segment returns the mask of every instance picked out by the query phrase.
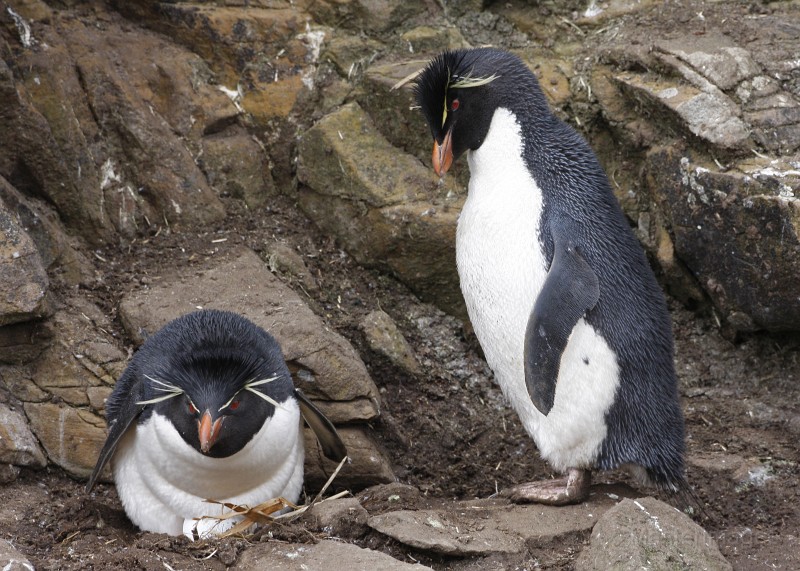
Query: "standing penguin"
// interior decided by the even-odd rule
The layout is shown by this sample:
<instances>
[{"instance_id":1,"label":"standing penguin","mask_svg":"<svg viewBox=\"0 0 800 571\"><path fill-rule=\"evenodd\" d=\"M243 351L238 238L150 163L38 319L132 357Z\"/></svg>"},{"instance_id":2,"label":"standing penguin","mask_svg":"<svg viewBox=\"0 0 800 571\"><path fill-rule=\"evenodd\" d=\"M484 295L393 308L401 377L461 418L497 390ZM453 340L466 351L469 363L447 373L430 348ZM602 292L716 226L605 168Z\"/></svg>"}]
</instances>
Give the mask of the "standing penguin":
<instances>
[{"instance_id":1,"label":"standing penguin","mask_svg":"<svg viewBox=\"0 0 800 571\"><path fill-rule=\"evenodd\" d=\"M461 287L473 327L496 379L544 458L567 478L516 485L507 494L515 501L529 501L557 505L580 502L588 495L592 469L628 467L645 482L676 491L684 482L684 424L677 391L670 320L663 294L592 150L581 136L552 114L534 75L518 57L500 50L485 48L444 52L430 62L416 81L416 98L434 137L433 165L440 177L466 151L470 172L468 196L458 220L456 254Z\"/></svg>"},{"instance_id":2,"label":"standing penguin","mask_svg":"<svg viewBox=\"0 0 800 571\"><path fill-rule=\"evenodd\" d=\"M244 318L228 311L203 310L176 318L146 340L120 378L106 404L109 433L86 489L90 491L106 463L111 459L116 488L129 519L143 530L192 537L202 537L224 531L235 523L233 517L222 524L212 519L194 519L211 514L214 508L206 499L252 506L280 496L295 503L299 497L303 481L304 446L299 424L301 412L317 435L326 456L339 462L347 453L332 424L294 386L279 346L271 335Z\"/></svg>"}]
</instances>

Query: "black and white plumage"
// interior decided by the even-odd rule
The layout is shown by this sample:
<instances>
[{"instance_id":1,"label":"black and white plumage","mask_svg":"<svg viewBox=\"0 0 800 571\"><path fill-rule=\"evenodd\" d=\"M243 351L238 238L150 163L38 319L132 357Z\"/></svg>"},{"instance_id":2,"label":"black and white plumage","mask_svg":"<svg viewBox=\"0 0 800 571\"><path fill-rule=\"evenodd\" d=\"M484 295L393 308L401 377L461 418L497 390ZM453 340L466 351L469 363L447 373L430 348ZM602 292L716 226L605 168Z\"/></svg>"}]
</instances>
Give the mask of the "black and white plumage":
<instances>
[{"instance_id":1,"label":"black and white plumage","mask_svg":"<svg viewBox=\"0 0 800 571\"><path fill-rule=\"evenodd\" d=\"M472 324L496 379L545 459L574 480L583 471L629 466L647 481L674 490L684 482L684 427L674 370L671 325L663 294L592 150L581 136L553 115L534 75L518 57L500 50L485 48L445 52L430 62L417 79L416 98L434 137L433 164L441 176L460 155L466 153L470 171L468 196L458 222L456 252L461 287ZM589 489L585 478L577 490L544 491L534 485L530 495L520 486L516 498L557 503L580 501Z\"/></svg>"},{"instance_id":2,"label":"black and white plumage","mask_svg":"<svg viewBox=\"0 0 800 571\"><path fill-rule=\"evenodd\" d=\"M252 506L280 496L295 503L302 489L304 452L300 418L301 412L316 432L326 455L338 461L347 453L332 424L295 388L278 344L272 336L243 317L226 311L204 310L178 317L146 340L120 378L106 404L108 436L86 489L90 491L106 463L110 460L118 493L129 518L142 530L194 537L220 533L235 523L233 517L222 524L214 519L195 520L203 516L219 516L222 508L204 501L208 499Z\"/></svg>"}]
</instances>

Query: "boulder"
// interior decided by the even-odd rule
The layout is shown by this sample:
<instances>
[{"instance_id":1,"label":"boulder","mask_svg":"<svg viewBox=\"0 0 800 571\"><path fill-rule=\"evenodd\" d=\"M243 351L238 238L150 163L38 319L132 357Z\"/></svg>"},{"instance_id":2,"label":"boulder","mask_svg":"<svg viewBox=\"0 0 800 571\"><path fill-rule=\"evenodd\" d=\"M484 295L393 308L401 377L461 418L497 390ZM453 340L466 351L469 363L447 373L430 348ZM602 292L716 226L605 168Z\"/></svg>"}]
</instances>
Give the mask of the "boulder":
<instances>
[{"instance_id":1,"label":"boulder","mask_svg":"<svg viewBox=\"0 0 800 571\"><path fill-rule=\"evenodd\" d=\"M8 332L11 345L31 353L22 363L0 367L5 385L13 396L21 401L32 433L44 449L49 460L74 476L85 477L92 471L105 437L105 422L99 414L115 380L121 375L126 359L108 332L111 328L107 318L101 310L84 298L77 296L64 301L45 323L20 324ZM36 445L24 445L19 453L26 451L29 465L40 465L42 458ZM25 443L23 424L18 423L15 432L18 442Z\"/></svg>"},{"instance_id":2,"label":"boulder","mask_svg":"<svg viewBox=\"0 0 800 571\"><path fill-rule=\"evenodd\" d=\"M579 571L662 569L702 569L710 571L726 571L732 568L719 551L713 538L687 516L667 504L649 497L636 499L625 499L601 516L592 533L589 546L583 550L578 559L575 568Z\"/></svg>"},{"instance_id":3,"label":"boulder","mask_svg":"<svg viewBox=\"0 0 800 571\"><path fill-rule=\"evenodd\" d=\"M91 263L82 252L79 239L67 233L55 209L43 200L22 194L0 175L0 200L14 215L19 224L32 241L44 267L49 273L57 275L57 280L70 286L89 283L94 280L95 274Z\"/></svg>"},{"instance_id":4,"label":"boulder","mask_svg":"<svg viewBox=\"0 0 800 571\"><path fill-rule=\"evenodd\" d=\"M56 13L53 17L55 25L34 28L41 41L14 57L16 75L4 63L0 64L0 100L3 117L0 135L6 143L0 151L0 173L23 193L44 196L55 206L68 227L76 230L92 244L110 240L117 233L130 239L154 223L205 225L224 216L222 205L210 188L183 137L196 128L198 137L204 129L236 114L235 108L223 94L209 86L210 77L199 58L152 34L117 23L111 15L102 27L84 25L83 20Z\"/></svg>"},{"instance_id":5,"label":"boulder","mask_svg":"<svg viewBox=\"0 0 800 571\"><path fill-rule=\"evenodd\" d=\"M762 330L800 330L797 295L784 285L798 281L798 191L800 187L800 97L788 79L787 71L792 65L789 51L800 49L800 41L777 34L773 41L749 42L746 49L719 31L706 34L675 33L653 41L646 50L641 43L612 39L599 48L601 63L592 68L590 88L604 118L614 136L615 152L608 152L608 139L594 133L592 138L627 215L635 222L638 236L659 267L668 292L691 307L713 305L719 322L730 332ZM788 51L774 50L778 44Z\"/></svg>"},{"instance_id":6,"label":"boulder","mask_svg":"<svg viewBox=\"0 0 800 571\"><path fill-rule=\"evenodd\" d=\"M800 325L800 302L796 289L786 285L800 283L800 200L794 194L800 194L800 171L788 164L765 160L744 162L723 172L713 163L701 162L692 154L669 147L653 149L648 155L646 165L648 191L671 231L675 254L695 276L723 319L736 331L771 330L796 330Z\"/></svg>"},{"instance_id":7,"label":"boulder","mask_svg":"<svg viewBox=\"0 0 800 571\"><path fill-rule=\"evenodd\" d=\"M708 84L705 89L658 77L654 78L645 74L626 72L614 76L615 81L628 98L639 101L651 107L652 111L664 117L676 130L690 133L707 143L720 149L741 151L749 141L749 130L740 116L740 109L728 96L712 85Z\"/></svg>"},{"instance_id":8,"label":"boulder","mask_svg":"<svg viewBox=\"0 0 800 571\"><path fill-rule=\"evenodd\" d=\"M45 393L56 397L67 405L77 407L87 407L93 399L97 403L96 395L91 398L93 388L107 395L125 368L127 357L117 346L116 342L108 332L111 328L107 316L96 306L83 298L75 296L57 310L47 325L54 335L45 350L31 366L31 378L36 387ZM68 440L72 437L68 432L59 437ZM24 401L24 395L17 395Z\"/></svg>"},{"instance_id":9,"label":"boulder","mask_svg":"<svg viewBox=\"0 0 800 571\"><path fill-rule=\"evenodd\" d=\"M303 184L298 187L298 204L310 218L326 232L336 237L344 249L360 263L390 271L422 298L458 315L465 315L455 267L455 229L463 198L450 177L439 186L434 175L417 160L394 147L377 131L372 122L357 103L351 103L325 117L303 135L299 145L298 180Z\"/></svg>"},{"instance_id":10,"label":"boulder","mask_svg":"<svg viewBox=\"0 0 800 571\"><path fill-rule=\"evenodd\" d=\"M265 125L271 120L288 116L293 109L300 93L307 88L303 82L306 64L317 56L324 34L311 40L306 35L311 17L304 9L302 3L271 3L245 6L186 3L138 2L116 1L115 7L131 19L170 37L173 41L198 54L211 68L226 91L260 125Z\"/></svg>"}]
</instances>

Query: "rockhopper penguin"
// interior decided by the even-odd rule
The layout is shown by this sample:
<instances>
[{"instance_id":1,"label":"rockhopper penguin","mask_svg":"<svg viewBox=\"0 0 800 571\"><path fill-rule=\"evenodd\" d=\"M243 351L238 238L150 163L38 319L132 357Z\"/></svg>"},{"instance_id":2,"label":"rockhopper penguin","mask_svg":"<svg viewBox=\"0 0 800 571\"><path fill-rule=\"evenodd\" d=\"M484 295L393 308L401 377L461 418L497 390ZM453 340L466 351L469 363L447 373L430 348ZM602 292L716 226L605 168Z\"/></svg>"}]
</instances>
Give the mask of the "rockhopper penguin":
<instances>
[{"instance_id":1,"label":"rockhopper penguin","mask_svg":"<svg viewBox=\"0 0 800 571\"><path fill-rule=\"evenodd\" d=\"M518 57L500 50L485 48L445 52L432 60L416 79L416 98L434 138L433 165L441 177L465 151L470 171L468 196L457 223L456 254L461 287L473 327L496 379L544 458L567 478L519 485L506 492L513 500L558 504L580 502L588 494L591 470L628 467L645 482L676 491L684 482L684 426L674 370L671 325L664 296L592 150L581 136L552 114L534 75Z\"/></svg>"},{"instance_id":2,"label":"rockhopper penguin","mask_svg":"<svg viewBox=\"0 0 800 571\"><path fill-rule=\"evenodd\" d=\"M316 433L325 455L339 462L347 453L332 424L295 388L278 343L267 332L237 314L214 310L203 310L178 317L146 340L118 381L105 407L110 430L86 489L90 491L106 463L111 460L116 487L128 517L143 530L197 538L220 533L235 524L235 518L218 521L199 517L220 515L220 506L205 502L206 498L250 507L279 496L296 503L302 489L304 452L300 421L301 412Z\"/></svg>"}]
</instances>

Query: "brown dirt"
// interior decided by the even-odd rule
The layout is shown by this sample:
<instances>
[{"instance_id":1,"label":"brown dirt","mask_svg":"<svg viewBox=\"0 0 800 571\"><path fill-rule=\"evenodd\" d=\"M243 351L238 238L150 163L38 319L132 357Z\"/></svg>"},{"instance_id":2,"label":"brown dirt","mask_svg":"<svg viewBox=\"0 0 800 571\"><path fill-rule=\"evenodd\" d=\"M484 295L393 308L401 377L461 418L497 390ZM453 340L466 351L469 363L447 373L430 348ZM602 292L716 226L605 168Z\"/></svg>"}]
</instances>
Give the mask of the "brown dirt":
<instances>
[{"instance_id":1,"label":"brown dirt","mask_svg":"<svg viewBox=\"0 0 800 571\"><path fill-rule=\"evenodd\" d=\"M116 307L124 291L145 286L154 275L176 267L189 273L210 258L224 257L241 243L261 252L274 239L289 244L302 254L322 288L306 299L327 324L351 340L365 360L383 398L382 418L373 425L394 463L400 481L420 488L422 498L454 499L485 497L515 482L544 477L551 473L503 400L474 341L457 320L423 304L392 278L360 267L300 215L288 199L280 198L261 211L242 210L233 202L227 205L232 214L224 224L200 233L166 231L125 247L96 252L105 260L102 277L93 288L80 290L116 318ZM798 494L800 364L797 337L758 335L733 343L723 338L713 324L672 303L680 380L687 423L690 483L695 498L662 498L680 507L695 506L695 519L717 539L725 556L739 569L800 569ZM54 468L38 472L24 471L16 482L0 489L0 536L14 543L39 569L165 568L212 569L231 564L248 542L237 538L193 544L182 539L137 532L124 515L113 487L102 485L89 497L81 485ZM418 354L425 373L417 378L406 375L369 350L357 325L362 317L378 306L392 315ZM468 569L467 563L410 552L397 543L371 533L360 542L402 558L409 555L439 569ZM578 538L539 563L554 569L569 569L584 540ZM315 535L300 524L273 530L272 536L311 542ZM622 473L598 474L597 482L626 480ZM746 477L748 468L755 474L762 470L766 481ZM487 560L489 567L522 562ZM117 318L115 335L126 338ZM744 465L727 471L724 462ZM228 241L212 244L211 240L226 236Z\"/></svg>"}]
</instances>

